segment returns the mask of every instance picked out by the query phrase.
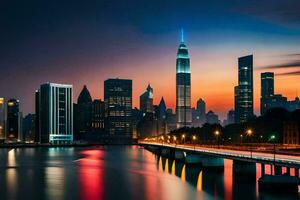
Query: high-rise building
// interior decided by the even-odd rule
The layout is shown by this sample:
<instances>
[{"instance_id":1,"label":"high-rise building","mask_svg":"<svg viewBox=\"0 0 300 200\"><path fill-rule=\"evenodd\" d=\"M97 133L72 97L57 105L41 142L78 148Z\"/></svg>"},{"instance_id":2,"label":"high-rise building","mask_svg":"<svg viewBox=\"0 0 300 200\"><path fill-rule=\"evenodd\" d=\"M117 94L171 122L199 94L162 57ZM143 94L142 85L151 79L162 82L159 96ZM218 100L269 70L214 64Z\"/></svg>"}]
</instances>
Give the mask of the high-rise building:
<instances>
[{"instance_id":1,"label":"high-rise building","mask_svg":"<svg viewBox=\"0 0 300 200\"><path fill-rule=\"evenodd\" d=\"M71 85L51 83L48 83L41 85L37 95L39 101L35 104L38 106L38 112L39 120L38 118L39 126L39 142L43 143L62 144L71 143L73 140L73 86Z\"/></svg>"},{"instance_id":2,"label":"high-rise building","mask_svg":"<svg viewBox=\"0 0 300 200\"><path fill-rule=\"evenodd\" d=\"M98 133L103 131L104 129L105 110L105 102L100 99L95 99L92 104L92 132L94 132Z\"/></svg>"},{"instance_id":3,"label":"high-rise building","mask_svg":"<svg viewBox=\"0 0 300 200\"><path fill-rule=\"evenodd\" d=\"M196 108L200 113L201 115L205 115L206 113L206 105L205 101L201 98L197 101L197 107Z\"/></svg>"},{"instance_id":4,"label":"high-rise building","mask_svg":"<svg viewBox=\"0 0 300 200\"><path fill-rule=\"evenodd\" d=\"M234 110L229 110L227 114L226 125L233 124L235 120L234 115L235 114Z\"/></svg>"},{"instance_id":5,"label":"high-rise building","mask_svg":"<svg viewBox=\"0 0 300 200\"><path fill-rule=\"evenodd\" d=\"M104 88L105 110L105 128L106 132L110 137L116 141L128 140L132 139L132 80L120 79L109 79L104 82Z\"/></svg>"},{"instance_id":6,"label":"high-rise building","mask_svg":"<svg viewBox=\"0 0 300 200\"><path fill-rule=\"evenodd\" d=\"M22 140L26 142L33 142L35 138L35 114L30 114L26 115L23 119L23 136Z\"/></svg>"},{"instance_id":7,"label":"high-rise building","mask_svg":"<svg viewBox=\"0 0 300 200\"><path fill-rule=\"evenodd\" d=\"M181 36L181 41L178 49L176 63L176 108L177 124L177 128L183 127L186 126L191 126L192 121L191 104L191 81L190 64L190 60L188 50L184 42L183 33L182 31Z\"/></svg>"},{"instance_id":8,"label":"high-rise building","mask_svg":"<svg viewBox=\"0 0 300 200\"><path fill-rule=\"evenodd\" d=\"M16 142L21 140L22 138L22 113L20 112L19 101L20 100L13 99L9 99L7 102L7 112L6 131L6 139L10 142Z\"/></svg>"},{"instance_id":9,"label":"high-rise building","mask_svg":"<svg viewBox=\"0 0 300 200\"><path fill-rule=\"evenodd\" d=\"M5 100L4 98L0 98L0 141L6 140L5 139Z\"/></svg>"},{"instance_id":10,"label":"high-rise building","mask_svg":"<svg viewBox=\"0 0 300 200\"><path fill-rule=\"evenodd\" d=\"M82 135L90 132L92 127L92 102L93 102L90 94L88 90L86 85L85 84L83 88L77 99L77 104L74 104L74 139L79 139Z\"/></svg>"},{"instance_id":11,"label":"high-rise building","mask_svg":"<svg viewBox=\"0 0 300 200\"><path fill-rule=\"evenodd\" d=\"M268 108L268 104L267 103L269 98L273 96L274 96L274 73L272 72L263 72L265 73L261 73L261 93L260 104L261 102L260 109L261 115L265 114Z\"/></svg>"},{"instance_id":12,"label":"high-rise building","mask_svg":"<svg viewBox=\"0 0 300 200\"><path fill-rule=\"evenodd\" d=\"M146 90L140 97L140 111L145 115L147 113L153 113L153 89L150 85L149 83L148 86Z\"/></svg>"},{"instance_id":13,"label":"high-rise building","mask_svg":"<svg viewBox=\"0 0 300 200\"><path fill-rule=\"evenodd\" d=\"M235 89L235 121L239 123L240 122L245 122L250 118L253 116L253 55L249 55L242 57L238 58L238 85Z\"/></svg>"}]
</instances>

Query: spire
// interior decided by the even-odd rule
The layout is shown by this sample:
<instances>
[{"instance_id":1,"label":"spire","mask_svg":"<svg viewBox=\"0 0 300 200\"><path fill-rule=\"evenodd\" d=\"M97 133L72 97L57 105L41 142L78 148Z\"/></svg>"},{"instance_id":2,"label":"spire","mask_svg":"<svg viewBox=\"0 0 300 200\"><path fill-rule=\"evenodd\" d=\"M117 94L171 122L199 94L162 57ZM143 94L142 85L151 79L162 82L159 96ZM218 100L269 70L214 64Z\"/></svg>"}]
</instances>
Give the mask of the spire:
<instances>
[{"instance_id":1,"label":"spire","mask_svg":"<svg viewBox=\"0 0 300 200\"><path fill-rule=\"evenodd\" d=\"M184 43L184 32L182 27L181 30L181 43Z\"/></svg>"}]
</instances>

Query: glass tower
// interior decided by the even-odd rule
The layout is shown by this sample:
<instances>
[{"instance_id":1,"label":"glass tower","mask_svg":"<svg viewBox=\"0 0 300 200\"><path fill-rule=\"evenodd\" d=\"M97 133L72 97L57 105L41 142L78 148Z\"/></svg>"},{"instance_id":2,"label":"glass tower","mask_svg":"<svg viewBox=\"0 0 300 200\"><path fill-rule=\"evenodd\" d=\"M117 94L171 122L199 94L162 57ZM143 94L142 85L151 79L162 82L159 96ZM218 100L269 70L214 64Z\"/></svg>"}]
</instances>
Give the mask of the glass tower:
<instances>
[{"instance_id":1,"label":"glass tower","mask_svg":"<svg viewBox=\"0 0 300 200\"><path fill-rule=\"evenodd\" d=\"M274 96L274 73L272 72L263 72L265 73L261 73L261 108L260 106L261 111L261 115L263 115L266 111L268 108L267 102L270 97Z\"/></svg>"},{"instance_id":2,"label":"glass tower","mask_svg":"<svg viewBox=\"0 0 300 200\"><path fill-rule=\"evenodd\" d=\"M245 122L250 118L253 116L253 55L250 55L238 58L238 85L235 89L235 121L238 122Z\"/></svg>"},{"instance_id":3,"label":"glass tower","mask_svg":"<svg viewBox=\"0 0 300 200\"><path fill-rule=\"evenodd\" d=\"M181 33L181 41L178 49L176 63L176 108L177 128L178 128L186 126L191 126L192 121L191 104L191 81L190 64L190 60L188 52L188 49L184 43L183 30Z\"/></svg>"}]
</instances>

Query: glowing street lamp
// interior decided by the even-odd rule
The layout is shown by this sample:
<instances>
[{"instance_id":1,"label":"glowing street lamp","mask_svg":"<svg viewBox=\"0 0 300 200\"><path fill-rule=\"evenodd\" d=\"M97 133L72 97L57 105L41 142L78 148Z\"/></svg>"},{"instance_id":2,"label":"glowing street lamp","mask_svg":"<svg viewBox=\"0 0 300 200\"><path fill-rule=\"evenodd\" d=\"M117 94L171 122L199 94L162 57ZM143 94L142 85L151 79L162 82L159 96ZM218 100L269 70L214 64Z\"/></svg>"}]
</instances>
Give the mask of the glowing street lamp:
<instances>
[{"instance_id":1,"label":"glowing street lamp","mask_svg":"<svg viewBox=\"0 0 300 200\"><path fill-rule=\"evenodd\" d=\"M217 139L218 149L219 147L219 137L220 133L217 129L214 133Z\"/></svg>"},{"instance_id":2,"label":"glowing street lamp","mask_svg":"<svg viewBox=\"0 0 300 200\"><path fill-rule=\"evenodd\" d=\"M253 134L253 131L250 129L249 128L246 132L246 134L250 139ZM252 142L250 148L250 154L252 159Z\"/></svg>"},{"instance_id":3,"label":"glowing street lamp","mask_svg":"<svg viewBox=\"0 0 300 200\"><path fill-rule=\"evenodd\" d=\"M275 165L275 160L276 148L275 144L276 146L275 142L276 140L276 136L275 135L271 135L270 140L273 141L273 151L274 157L273 155L274 167Z\"/></svg>"},{"instance_id":4,"label":"glowing street lamp","mask_svg":"<svg viewBox=\"0 0 300 200\"><path fill-rule=\"evenodd\" d=\"M183 141L183 145L185 142L185 135L184 133L181 137Z\"/></svg>"},{"instance_id":5,"label":"glowing street lamp","mask_svg":"<svg viewBox=\"0 0 300 200\"><path fill-rule=\"evenodd\" d=\"M164 136L161 136L162 144L163 145L164 140Z\"/></svg>"},{"instance_id":6,"label":"glowing street lamp","mask_svg":"<svg viewBox=\"0 0 300 200\"><path fill-rule=\"evenodd\" d=\"M176 148L177 141L177 137L175 136L173 136L173 142L175 142L175 146Z\"/></svg>"},{"instance_id":7,"label":"glowing street lamp","mask_svg":"<svg viewBox=\"0 0 300 200\"><path fill-rule=\"evenodd\" d=\"M195 151L196 140L197 138L194 134L192 137L194 145L194 149Z\"/></svg>"},{"instance_id":8,"label":"glowing street lamp","mask_svg":"<svg viewBox=\"0 0 300 200\"><path fill-rule=\"evenodd\" d=\"M243 135L241 134L240 136L241 140L241 145L243 142Z\"/></svg>"}]
</instances>

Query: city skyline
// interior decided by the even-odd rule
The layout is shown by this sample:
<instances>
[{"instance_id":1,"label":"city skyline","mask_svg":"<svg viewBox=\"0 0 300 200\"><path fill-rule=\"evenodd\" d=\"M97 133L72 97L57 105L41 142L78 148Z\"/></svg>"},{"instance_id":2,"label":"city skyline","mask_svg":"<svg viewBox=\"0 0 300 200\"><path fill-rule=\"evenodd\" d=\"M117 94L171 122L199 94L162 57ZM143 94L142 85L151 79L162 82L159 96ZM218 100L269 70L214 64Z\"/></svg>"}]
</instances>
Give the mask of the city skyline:
<instances>
[{"instance_id":1,"label":"city skyline","mask_svg":"<svg viewBox=\"0 0 300 200\"><path fill-rule=\"evenodd\" d=\"M0 22L4 28L0 38L2 42L0 49L2 71L5 75L0 82L1 95L7 98L15 98L20 100L22 110L25 114L34 111L34 91L37 86L47 81L52 82L74 84L74 99L78 96L83 85L87 84L93 98L103 98L103 82L108 78L119 77L133 79L133 107L139 107L139 95L143 92L146 85L150 82L155 91L154 98L154 104L158 104L163 95L168 107L175 109L176 89L174 68L180 28L184 27L186 42L190 51L192 79L191 87L192 107L195 107L198 98L202 98L206 101L208 110L212 110L224 118L228 110L233 109L234 97L233 88L237 83L237 58L249 54L254 54L254 102L255 114L259 114L260 84L260 73L267 71L275 72L275 93L280 93L292 99L297 95L300 84L298 80L299 62L298 36L300 32L298 24L299 15L297 11L299 3L295 1L278 2L270 6L267 1L263 1L254 7L245 1L236 2L230 1L225 4L214 1L210 3L204 2L200 9L198 2L192 2L183 7L176 0L174 4L150 3L149 9L142 3L137 3L135 8L125 12L129 5L119 4L114 7L109 2L103 6L109 11L115 10L120 11L114 16L110 14L103 18L109 20L105 23L102 18L107 12L103 11L102 4L85 4L86 8L78 12L82 6L77 1L69 9L68 4L64 3L59 7L55 2L47 3L19 5L17 10L13 11L14 3L4 3L3 18ZM155 16L151 13L153 8L162 11L161 15ZM269 5L269 10L263 11L258 7L264 7ZM29 10L37 10L36 15L32 16ZM54 11L54 18L50 17L49 10ZM143 10L145 14L138 13L139 8ZM5 19L12 19L8 25ZM286 13L275 11L279 8ZM222 84L222 91L218 88ZM75 22L73 18L78 15ZM222 97L222 102L218 101Z\"/></svg>"}]
</instances>

